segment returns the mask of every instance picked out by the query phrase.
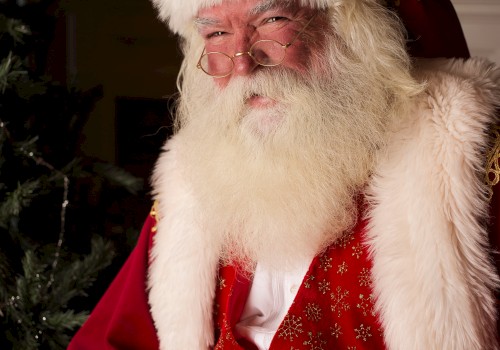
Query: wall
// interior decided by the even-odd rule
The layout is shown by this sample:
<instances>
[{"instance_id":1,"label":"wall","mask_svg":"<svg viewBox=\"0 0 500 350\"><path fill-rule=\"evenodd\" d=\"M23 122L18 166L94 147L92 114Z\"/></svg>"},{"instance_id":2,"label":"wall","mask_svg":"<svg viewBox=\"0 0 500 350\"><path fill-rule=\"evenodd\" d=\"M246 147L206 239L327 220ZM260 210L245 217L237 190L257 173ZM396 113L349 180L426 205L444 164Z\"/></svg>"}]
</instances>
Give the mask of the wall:
<instances>
[{"instance_id":1,"label":"wall","mask_svg":"<svg viewBox=\"0 0 500 350\"><path fill-rule=\"evenodd\" d=\"M486 57L500 64L500 0L452 0L458 15L461 21L464 32L472 55Z\"/></svg>"},{"instance_id":2,"label":"wall","mask_svg":"<svg viewBox=\"0 0 500 350\"><path fill-rule=\"evenodd\" d=\"M73 81L76 86L84 90L101 84L103 88L103 97L97 104L84 130L87 138L82 147L86 153L108 161L116 162L118 149L117 140L116 101L118 97L130 97L136 99L160 99L176 93L175 83L181 57L176 39L156 17L155 11L149 0L66 0L62 8L65 14L66 32L66 73L68 81ZM128 118L141 118L141 115L129 114Z\"/></svg>"}]
</instances>

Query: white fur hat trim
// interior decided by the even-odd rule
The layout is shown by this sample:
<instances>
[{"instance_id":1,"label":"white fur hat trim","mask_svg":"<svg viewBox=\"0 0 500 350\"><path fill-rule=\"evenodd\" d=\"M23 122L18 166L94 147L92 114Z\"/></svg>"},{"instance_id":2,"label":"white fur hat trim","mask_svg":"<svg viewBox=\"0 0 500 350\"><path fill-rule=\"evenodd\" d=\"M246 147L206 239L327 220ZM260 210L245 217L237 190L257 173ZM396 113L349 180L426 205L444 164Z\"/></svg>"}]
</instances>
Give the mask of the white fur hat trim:
<instances>
[{"instance_id":1,"label":"white fur hat trim","mask_svg":"<svg viewBox=\"0 0 500 350\"><path fill-rule=\"evenodd\" d=\"M188 30L194 18L200 9L220 4L224 0L151 0L153 4L158 11L159 18L167 23L172 31L177 34L183 35L187 34ZM313 8L325 8L339 2L339 0L300 0L301 5L305 6L309 6ZM237 0L225 0L228 1L239 1ZM291 0L283 0L286 2Z\"/></svg>"}]
</instances>

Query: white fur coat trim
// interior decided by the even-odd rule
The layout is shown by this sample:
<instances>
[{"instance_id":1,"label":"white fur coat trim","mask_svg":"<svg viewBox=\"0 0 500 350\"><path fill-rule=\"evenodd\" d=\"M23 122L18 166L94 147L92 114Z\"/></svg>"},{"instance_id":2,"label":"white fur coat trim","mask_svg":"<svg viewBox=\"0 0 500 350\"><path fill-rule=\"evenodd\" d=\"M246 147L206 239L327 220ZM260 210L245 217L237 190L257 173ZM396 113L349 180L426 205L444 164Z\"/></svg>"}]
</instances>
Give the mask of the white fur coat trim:
<instances>
[{"instance_id":1,"label":"white fur coat trim","mask_svg":"<svg viewBox=\"0 0 500 350\"><path fill-rule=\"evenodd\" d=\"M498 349L495 334L495 303L491 290L497 286L497 278L488 257L485 232L481 224L486 215L488 205L484 195L483 179L479 174L484 166L484 148L487 142L486 128L492 123L496 105L500 99L500 72L483 60L428 62L415 73L421 79L430 81L427 91L416 99L410 111L392 130L389 146L379 162L368 192L370 202L368 240L373 260L373 285L377 298L376 304L384 330L386 344L389 350L481 350ZM213 343L212 311L220 246L217 237L208 237L201 226L197 206L176 152L184 143L175 136L167 143L154 171L153 181L160 219L154 241L148 280L151 311L162 350L193 350L208 349Z\"/></svg>"},{"instance_id":2,"label":"white fur coat trim","mask_svg":"<svg viewBox=\"0 0 500 350\"><path fill-rule=\"evenodd\" d=\"M422 63L416 77L429 83L426 93L416 99L408 118L393 133L386 153L379 163L369 191L372 204L368 234L373 260L372 274L378 309L389 349L414 350L487 350L496 348L495 301L491 292L498 282L488 257L487 235L482 224L487 215L488 204L485 198L485 187L482 175L485 164L485 146L488 140L487 132L500 100L500 72L482 60L456 61L439 60Z\"/></svg>"}]
</instances>

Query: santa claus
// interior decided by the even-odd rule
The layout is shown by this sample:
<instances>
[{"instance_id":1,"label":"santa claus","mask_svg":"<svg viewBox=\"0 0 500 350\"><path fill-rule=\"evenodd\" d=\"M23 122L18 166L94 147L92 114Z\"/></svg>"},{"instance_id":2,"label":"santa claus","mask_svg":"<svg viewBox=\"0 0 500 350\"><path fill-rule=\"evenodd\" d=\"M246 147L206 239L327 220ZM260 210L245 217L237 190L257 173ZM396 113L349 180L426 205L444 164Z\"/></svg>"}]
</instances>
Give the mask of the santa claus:
<instances>
[{"instance_id":1,"label":"santa claus","mask_svg":"<svg viewBox=\"0 0 500 350\"><path fill-rule=\"evenodd\" d=\"M69 349L354 349L448 350L498 349L494 292L499 280L492 264L487 231L489 200L487 153L495 144L488 131L496 124L495 113L500 101L500 71L484 59L417 59L416 56L467 56L467 49L449 1L405 1L390 3L372 0L152 0L162 17L181 38L185 57L180 71L176 133L165 145L152 176L156 202L138 244L127 263L71 344ZM422 30L422 18L430 13L438 19ZM410 40L398 12L413 36ZM444 31L432 32L443 25ZM494 151L490 163L496 163Z\"/></svg>"}]
</instances>

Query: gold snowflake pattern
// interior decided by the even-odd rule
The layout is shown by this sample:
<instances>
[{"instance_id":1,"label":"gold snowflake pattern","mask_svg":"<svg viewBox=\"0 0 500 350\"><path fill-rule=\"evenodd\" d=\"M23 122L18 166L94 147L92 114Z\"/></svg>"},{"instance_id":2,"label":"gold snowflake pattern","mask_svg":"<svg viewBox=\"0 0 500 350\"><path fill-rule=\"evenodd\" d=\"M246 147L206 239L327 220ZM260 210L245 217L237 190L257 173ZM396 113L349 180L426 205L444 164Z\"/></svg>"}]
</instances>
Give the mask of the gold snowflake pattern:
<instances>
[{"instance_id":1,"label":"gold snowflake pattern","mask_svg":"<svg viewBox=\"0 0 500 350\"><path fill-rule=\"evenodd\" d=\"M237 344L235 340L232 335L231 328L228 323L227 320L226 315L227 314L223 313L223 324L221 328L221 335L217 342L216 346L215 346L214 350L221 350L225 348L226 342L230 343L227 345L231 345L234 346Z\"/></svg>"},{"instance_id":2,"label":"gold snowflake pattern","mask_svg":"<svg viewBox=\"0 0 500 350\"><path fill-rule=\"evenodd\" d=\"M219 289L221 290L225 288L226 286L226 282L224 278L218 277L218 281Z\"/></svg>"},{"instance_id":3,"label":"gold snowflake pattern","mask_svg":"<svg viewBox=\"0 0 500 350\"><path fill-rule=\"evenodd\" d=\"M325 279L322 280L322 281L318 283L318 287L319 291L323 294L326 294L330 289L330 282Z\"/></svg>"},{"instance_id":4,"label":"gold snowflake pattern","mask_svg":"<svg viewBox=\"0 0 500 350\"><path fill-rule=\"evenodd\" d=\"M347 301L347 297L349 296L349 291L347 290L342 291L341 286L337 286L335 293L331 293L331 297L332 301L331 308L332 312L338 316L339 317L341 317L343 311L346 311L350 309L350 306Z\"/></svg>"},{"instance_id":5,"label":"gold snowflake pattern","mask_svg":"<svg viewBox=\"0 0 500 350\"><path fill-rule=\"evenodd\" d=\"M341 336L343 334L341 326L336 323L335 323L333 327L330 327L331 335L338 339L340 335Z\"/></svg>"},{"instance_id":6,"label":"gold snowflake pattern","mask_svg":"<svg viewBox=\"0 0 500 350\"><path fill-rule=\"evenodd\" d=\"M330 258L325 254L320 257L320 268L324 270L326 272L332 267L331 262L332 264L332 258Z\"/></svg>"},{"instance_id":7,"label":"gold snowflake pattern","mask_svg":"<svg viewBox=\"0 0 500 350\"><path fill-rule=\"evenodd\" d=\"M361 309L363 315L366 316L370 314L375 317L375 313L373 305L373 298L374 300L373 294L371 294L367 297L366 297L362 294L360 294L359 297L360 300L358 304L357 303L357 308Z\"/></svg>"},{"instance_id":8,"label":"gold snowflake pattern","mask_svg":"<svg viewBox=\"0 0 500 350\"><path fill-rule=\"evenodd\" d=\"M307 278L304 283L304 287L308 289L311 288L311 284L313 280L314 282L315 276L311 275L310 275L308 276L307 277Z\"/></svg>"},{"instance_id":9,"label":"gold snowflake pattern","mask_svg":"<svg viewBox=\"0 0 500 350\"><path fill-rule=\"evenodd\" d=\"M346 249L345 248L354 240L354 235L352 231L349 231L345 233L334 243L335 247L342 248Z\"/></svg>"},{"instance_id":10,"label":"gold snowflake pattern","mask_svg":"<svg viewBox=\"0 0 500 350\"><path fill-rule=\"evenodd\" d=\"M309 349L314 350L324 350L323 346L327 343L326 341L321 338L322 333L320 332L319 332L315 335L314 336L312 332L308 332L309 340L305 341L304 341L303 345L305 345L309 346Z\"/></svg>"},{"instance_id":11,"label":"gold snowflake pattern","mask_svg":"<svg viewBox=\"0 0 500 350\"><path fill-rule=\"evenodd\" d=\"M353 253L352 251L352 256L356 257L356 259L360 259L361 255L363 254L363 250L361 244L358 243L358 244L352 247Z\"/></svg>"},{"instance_id":12,"label":"gold snowflake pattern","mask_svg":"<svg viewBox=\"0 0 500 350\"><path fill-rule=\"evenodd\" d=\"M366 342L368 339L368 338L372 336L372 335L370 332L371 327L369 326L365 327L362 323L359 328L355 329L355 331L357 334L356 339L361 339Z\"/></svg>"},{"instance_id":13,"label":"gold snowflake pattern","mask_svg":"<svg viewBox=\"0 0 500 350\"><path fill-rule=\"evenodd\" d=\"M316 304L312 303L308 303L304 311L308 320L314 322L318 322L322 317L321 308Z\"/></svg>"},{"instance_id":14,"label":"gold snowflake pattern","mask_svg":"<svg viewBox=\"0 0 500 350\"><path fill-rule=\"evenodd\" d=\"M368 268L363 268L360 274L359 276L358 274L359 285L362 286L370 286L371 284L371 276L370 272Z\"/></svg>"},{"instance_id":15,"label":"gold snowflake pattern","mask_svg":"<svg viewBox=\"0 0 500 350\"><path fill-rule=\"evenodd\" d=\"M348 268L348 266L346 262L345 261L343 262L339 265L338 264L337 274L343 275L343 274L347 272Z\"/></svg>"},{"instance_id":16,"label":"gold snowflake pattern","mask_svg":"<svg viewBox=\"0 0 500 350\"><path fill-rule=\"evenodd\" d=\"M302 324L302 318L294 315L286 315L279 329L278 337L286 339L290 341L294 341L294 338L298 337L300 333L303 333Z\"/></svg>"}]
</instances>

